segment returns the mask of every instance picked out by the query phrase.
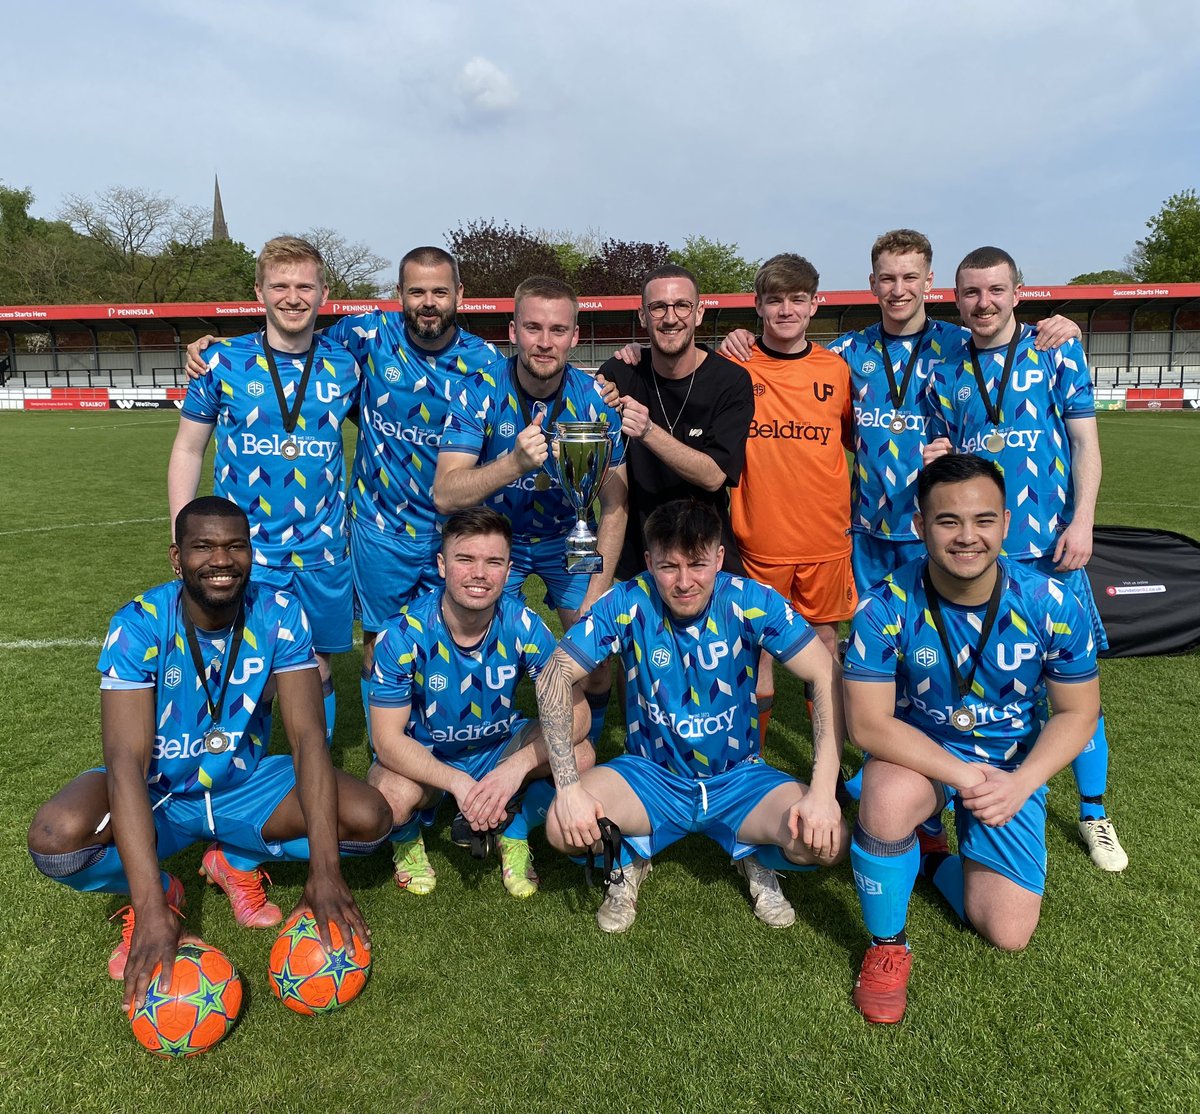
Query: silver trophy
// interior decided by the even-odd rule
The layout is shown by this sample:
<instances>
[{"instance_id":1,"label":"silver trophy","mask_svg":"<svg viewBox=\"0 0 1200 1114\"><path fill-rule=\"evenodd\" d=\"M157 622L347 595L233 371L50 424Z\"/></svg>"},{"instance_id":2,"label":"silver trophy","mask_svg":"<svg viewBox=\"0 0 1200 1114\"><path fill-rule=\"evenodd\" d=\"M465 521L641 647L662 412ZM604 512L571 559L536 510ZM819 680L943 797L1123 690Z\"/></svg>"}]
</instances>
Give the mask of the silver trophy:
<instances>
[{"instance_id":1,"label":"silver trophy","mask_svg":"<svg viewBox=\"0 0 1200 1114\"><path fill-rule=\"evenodd\" d=\"M598 538L589 527L590 511L602 485L611 459L612 447L609 424L602 422L557 422L555 426L557 453L552 456L553 466L561 487L576 511L577 523L567 536L564 569L573 574L588 575L603 571L603 557L597 552Z\"/></svg>"}]
</instances>

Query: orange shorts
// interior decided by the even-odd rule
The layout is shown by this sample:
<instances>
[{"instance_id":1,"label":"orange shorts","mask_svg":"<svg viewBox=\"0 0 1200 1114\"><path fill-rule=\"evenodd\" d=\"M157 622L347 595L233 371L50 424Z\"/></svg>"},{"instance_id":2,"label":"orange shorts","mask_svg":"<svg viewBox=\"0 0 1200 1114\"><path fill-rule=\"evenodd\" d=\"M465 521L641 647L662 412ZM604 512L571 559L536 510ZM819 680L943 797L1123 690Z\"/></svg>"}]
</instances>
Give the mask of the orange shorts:
<instances>
[{"instance_id":1,"label":"orange shorts","mask_svg":"<svg viewBox=\"0 0 1200 1114\"><path fill-rule=\"evenodd\" d=\"M776 590L811 624L829 624L851 619L858 604L850 555L822 562L798 564L762 563L742 551L742 560L747 573L751 578Z\"/></svg>"}]
</instances>

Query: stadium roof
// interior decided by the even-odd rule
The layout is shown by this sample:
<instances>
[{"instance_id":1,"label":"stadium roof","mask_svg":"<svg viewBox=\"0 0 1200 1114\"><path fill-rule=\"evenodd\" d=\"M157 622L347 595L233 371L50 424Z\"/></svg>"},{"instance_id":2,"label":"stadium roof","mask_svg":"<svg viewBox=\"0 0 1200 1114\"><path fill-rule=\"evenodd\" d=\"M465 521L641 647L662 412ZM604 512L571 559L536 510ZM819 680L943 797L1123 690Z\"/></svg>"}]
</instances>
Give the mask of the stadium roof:
<instances>
[{"instance_id":1,"label":"stadium roof","mask_svg":"<svg viewBox=\"0 0 1200 1114\"><path fill-rule=\"evenodd\" d=\"M96 304L23 306L0 306L0 328L24 332L55 325L76 325L91 329L110 325L158 322L184 327L211 326L230 319L262 317L263 308L258 302L206 302L202 303ZM1024 304L1035 303L1059 313L1091 311L1109 306L1180 308L1189 303L1200 303L1200 283L1171 284L1050 286L1025 285L1020 293ZM393 300L339 300L323 304L321 316L334 316L379 310L400 311L400 303ZM611 296L580 297L580 310L586 312L633 312L641 305L637 295ZM867 290L853 291L826 291L818 294L819 305L835 308L874 304L876 298ZM511 314L513 298L467 298L459 306L461 314ZM749 309L755 304L752 293L705 295L700 300L706 309ZM926 298L927 304L954 303L953 289L933 289Z\"/></svg>"}]
</instances>

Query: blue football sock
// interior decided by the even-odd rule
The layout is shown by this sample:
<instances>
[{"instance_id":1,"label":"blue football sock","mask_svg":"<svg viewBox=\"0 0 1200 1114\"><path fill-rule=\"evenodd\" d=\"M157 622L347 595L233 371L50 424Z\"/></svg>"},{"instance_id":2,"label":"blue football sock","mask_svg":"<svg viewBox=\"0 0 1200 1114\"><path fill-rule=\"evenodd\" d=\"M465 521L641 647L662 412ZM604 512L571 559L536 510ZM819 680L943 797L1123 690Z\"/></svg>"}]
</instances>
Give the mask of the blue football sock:
<instances>
[{"instance_id":1,"label":"blue football sock","mask_svg":"<svg viewBox=\"0 0 1200 1114\"><path fill-rule=\"evenodd\" d=\"M949 855L944 857L933 872L931 879L935 886L951 906L960 919L966 922L964 899L964 879L962 859L957 855Z\"/></svg>"},{"instance_id":2,"label":"blue football sock","mask_svg":"<svg viewBox=\"0 0 1200 1114\"><path fill-rule=\"evenodd\" d=\"M528 839L529 833L532 829L545 823L546 813L554 796L555 791L552 782L545 778L532 781L526 788L519 810L502 835L516 839Z\"/></svg>"},{"instance_id":3,"label":"blue football sock","mask_svg":"<svg viewBox=\"0 0 1200 1114\"><path fill-rule=\"evenodd\" d=\"M879 840L864 829L861 824L856 824L851 844L850 855L854 879L867 931L876 939L894 938L904 931L909 901L919 867L920 856L915 833L896 841Z\"/></svg>"},{"instance_id":4,"label":"blue football sock","mask_svg":"<svg viewBox=\"0 0 1200 1114\"><path fill-rule=\"evenodd\" d=\"M788 859L781 848L775 845L758 845L754 852L754 856L761 865L770 870L777 871L792 871L797 872L818 870L816 864L798 864Z\"/></svg>"},{"instance_id":5,"label":"blue football sock","mask_svg":"<svg viewBox=\"0 0 1200 1114\"><path fill-rule=\"evenodd\" d=\"M332 745L336 716L337 701L332 679L323 682L323 696L326 730L326 741L328 747Z\"/></svg>"},{"instance_id":6,"label":"blue football sock","mask_svg":"<svg viewBox=\"0 0 1200 1114\"><path fill-rule=\"evenodd\" d=\"M415 839L420 833L420 824L415 813L406 823L393 827L387 838L391 843L402 843Z\"/></svg>"},{"instance_id":7,"label":"blue football sock","mask_svg":"<svg viewBox=\"0 0 1200 1114\"><path fill-rule=\"evenodd\" d=\"M853 800L861 800L863 769L865 767L860 767L858 771L850 778L845 781L845 788L847 793Z\"/></svg>"},{"instance_id":8,"label":"blue football sock","mask_svg":"<svg viewBox=\"0 0 1200 1114\"><path fill-rule=\"evenodd\" d=\"M244 850L221 844L220 849L230 866L242 871L254 871L264 860L264 856L261 851ZM283 859L307 858L307 840L303 840L305 854L301 856L283 854L277 857ZM291 841L287 841L282 845L286 848Z\"/></svg>"},{"instance_id":9,"label":"blue football sock","mask_svg":"<svg viewBox=\"0 0 1200 1114\"><path fill-rule=\"evenodd\" d=\"M932 815L918 826L924 834L935 837L944 832L944 828L940 811Z\"/></svg>"},{"instance_id":10,"label":"blue football sock","mask_svg":"<svg viewBox=\"0 0 1200 1114\"><path fill-rule=\"evenodd\" d=\"M364 713L367 738L369 745L371 740L370 727L369 684L369 676L364 672L360 678L360 690Z\"/></svg>"},{"instance_id":11,"label":"blue football sock","mask_svg":"<svg viewBox=\"0 0 1200 1114\"><path fill-rule=\"evenodd\" d=\"M1095 734L1084 749L1073 761L1071 766L1080 798L1080 820L1103 818L1106 814L1102 799L1107 787L1109 749L1106 735L1105 718L1101 713Z\"/></svg>"}]
</instances>

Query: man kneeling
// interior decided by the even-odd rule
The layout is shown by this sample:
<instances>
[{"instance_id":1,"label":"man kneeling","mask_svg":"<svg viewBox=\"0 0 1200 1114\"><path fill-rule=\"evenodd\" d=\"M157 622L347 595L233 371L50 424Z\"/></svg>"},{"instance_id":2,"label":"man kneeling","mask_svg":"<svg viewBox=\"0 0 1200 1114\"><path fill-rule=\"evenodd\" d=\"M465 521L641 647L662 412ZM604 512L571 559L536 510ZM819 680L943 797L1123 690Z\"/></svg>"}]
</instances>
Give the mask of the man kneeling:
<instances>
[{"instance_id":1,"label":"man kneeling","mask_svg":"<svg viewBox=\"0 0 1200 1114\"><path fill-rule=\"evenodd\" d=\"M774 589L722 572L721 522L711 506L684 499L657 508L645 522L647 572L610 590L564 637L538 682L539 703L557 791L546 826L550 843L573 856L601 850L601 818L616 824L625 838L596 921L604 931L621 932L634 922L638 892L653 855L690 832L704 832L728 851L747 878L757 916L781 928L794 918L773 872L831 864L844 857L847 833L835 797L843 725L836 663L809 626ZM814 764L811 788L765 763L760 756L755 687L760 648L769 652L792 674L814 685ZM576 765L569 740L571 687L612 654L619 654L626 674L627 753L581 774Z\"/></svg>"},{"instance_id":2,"label":"man kneeling","mask_svg":"<svg viewBox=\"0 0 1200 1114\"><path fill-rule=\"evenodd\" d=\"M918 477L918 513L913 520L929 554L894 571L866 595L854 620L845 660L847 714L852 740L871 757L864 768L860 809L850 854L864 920L872 938L853 992L856 1006L870 1022L895 1023L904 1016L912 959L905 933L908 902L918 873L924 873L964 919L992 944L1004 950L1023 950L1037 925L1046 875L1046 780L1070 763L1095 731L1099 710L1098 673L1091 621L1069 588L1021 562L998 558L1008 525L1003 478L996 465L975 455L946 455L932 464ZM932 845L917 827L955 797L959 855L950 856L944 837ZM1039 721L1048 694L1054 711L1047 722Z\"/></svg>"},{"instance_id":3,"label":"man kneeling","mask_svg":"<svg viewBox=\"0 0 1200 1114\"><path fill-rule=\"evenodd\" d=\"M29 833L29 851L39 871L75 889L130 894L121 939L108 962L111 977L125 980L125 1004L142 1003L155 966L161 962L168 983L182 928L177 913L185 898L181 880L159 869L159 862L201 838L221 842L204 856L203 874L248 908L235 908L239 923L277 924L279 910L256 920L249 915L267 906L258 867L262 861L309 860L310 868L301 904L310 908L326 945L331 921L348 941L353 930L366 943L367 929L340 872L338 853L367 854L385 840L391 821L385 802L375 790L333 767L325 743L322 689L307 621L296 598L250 582L251 546L246 515L230 501L212 496L194 500L179 512L169 558L180 581L167 582L138 596L115 614L99 658L104 767L77 776L37 812ZM293 756L267 756L272 691L276 689Z\"/></svg>"},{"instance_id":4,"label":"man kneeling","mask_svg":"<svg viewBox=\"0 0 1200 1114\"><path fill-rule=\"evenodd\" d=\"M535 679L554 653L555 639L539 616L503 590L511 567L511 526L507 518L490 508L475 507L452 514L444 526L437 563L445 585L418 598L384 627L376 642L369 694L372 742L376 758L367 778L389 801L396 826L393 836L396 883L412 894L429 894L436 886L436 873L428 858L418 825L433 823L439 801L452 792L461 812L452 826L453 838L474 846L481 858L495 846L501 858L503 886L514 898L532 897L538 885L528 841L529 830L542 822L553 793L540 725L522 718L515 705L516 685L527 674ZM575 759L583 769L594 764L594 750L585 740L591 717L581 689L573 694Z\"/></svg>"}]
</instances>

